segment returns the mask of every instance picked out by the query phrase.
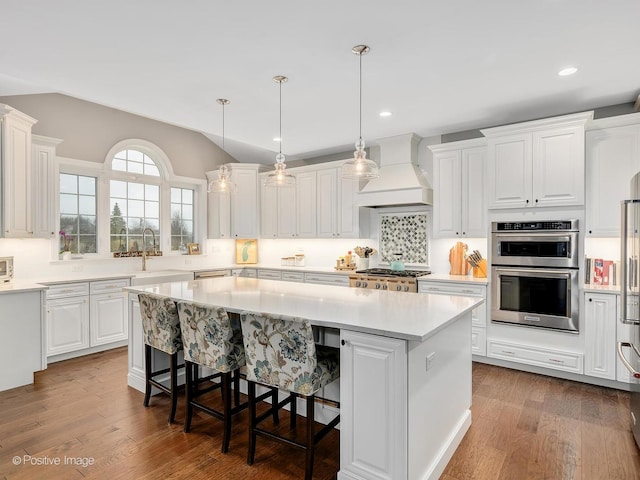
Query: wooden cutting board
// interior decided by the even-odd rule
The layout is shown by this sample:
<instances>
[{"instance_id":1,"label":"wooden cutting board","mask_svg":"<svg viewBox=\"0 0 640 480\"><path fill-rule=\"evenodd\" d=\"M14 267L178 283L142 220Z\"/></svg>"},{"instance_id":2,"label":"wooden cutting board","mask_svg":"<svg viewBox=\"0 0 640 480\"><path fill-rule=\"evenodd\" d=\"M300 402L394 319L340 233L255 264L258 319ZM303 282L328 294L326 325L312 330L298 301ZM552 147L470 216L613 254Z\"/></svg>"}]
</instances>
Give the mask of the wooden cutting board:
<instances>
[{"instance_id":1,"label":"wooden cutting board","mask_svg":"<svg viewBox=\"0 0 640 480\"><path fill-rule=\"evenodd\" d=\"M450 270L450 274L455 275L467 275L471 269L471 265L469 263L465 258L468 250L468 245L462 242L458 242L450 249L449 256Z\"/></svg>"}]
</instances>

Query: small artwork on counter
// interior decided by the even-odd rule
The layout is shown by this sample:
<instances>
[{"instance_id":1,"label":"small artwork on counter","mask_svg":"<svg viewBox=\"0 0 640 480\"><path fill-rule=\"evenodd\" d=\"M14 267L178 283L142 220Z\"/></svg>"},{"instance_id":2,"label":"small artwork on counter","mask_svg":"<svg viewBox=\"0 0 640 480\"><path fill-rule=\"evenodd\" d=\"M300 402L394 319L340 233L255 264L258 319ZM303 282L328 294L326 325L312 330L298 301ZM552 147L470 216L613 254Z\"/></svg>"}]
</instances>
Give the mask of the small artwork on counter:
<instances>
[{"instance_id":1,"label":"small artwork on counter","mask_svg":"<svg viewBox=\"0 0 640 480\"><path fill-rule=\"evenodd\" d=\"M236 264L257 264L257 239L236 239Z\"/></svg>"},{"instance_id":2,"label":"small artwork on counter","mask_svg":"<svg viewBox=\"0 0 640 480\"><path fill-rule=\"evenodd\" d=\"M188 255L199 255L201 254L200 247L199 243L188 243L187 246L187 251Z\"/></svg>"}]
</instances>

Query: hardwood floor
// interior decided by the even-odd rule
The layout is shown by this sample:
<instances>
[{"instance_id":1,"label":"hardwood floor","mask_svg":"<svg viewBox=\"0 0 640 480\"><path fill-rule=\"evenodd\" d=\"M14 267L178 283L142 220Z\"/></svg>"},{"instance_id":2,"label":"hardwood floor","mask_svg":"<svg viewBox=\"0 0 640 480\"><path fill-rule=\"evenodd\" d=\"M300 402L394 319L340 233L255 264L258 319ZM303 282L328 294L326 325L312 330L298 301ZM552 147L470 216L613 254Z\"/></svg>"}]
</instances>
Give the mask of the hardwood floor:
<instances>
[{"instance_id":1,"label":"hardwood floor","mask_svg":"<svg viewBox=\"0 0 640 480\"><path fill-rule=\"evenodd\" d=\"M246 410L235 420L229 454L220 454L222 423L210 417L195 413L192 432L183 434L184 402L180 400L176 424L167 425L168 396L154 397L148 410L142 406L143 394L126 386L127 361L125 348L54 364L36 375L36 384L0 393L0 479L163 479L172 478L293 480L303 478L304 452L260 438L254 466L246 466L247 436ZM473 424L443 475L441 480L491 479L519 480L530 479L614 479L627 480L640 479L640 457L630 432L628 407L629 395L624 392L474 363L473 378ZM339 435L335 430L317 448L314 480L335 479L339 464ZM34 462L59 461L61 465L42 465L22 464L29 454ZM280 424L286 426L289 420L284 412ZM304 422L300 422L299 434L304 435ZM19 457L20 465L14 465L13 457ZM82 461L94 464L82 467Z\"/></svg>"}]
</instances>

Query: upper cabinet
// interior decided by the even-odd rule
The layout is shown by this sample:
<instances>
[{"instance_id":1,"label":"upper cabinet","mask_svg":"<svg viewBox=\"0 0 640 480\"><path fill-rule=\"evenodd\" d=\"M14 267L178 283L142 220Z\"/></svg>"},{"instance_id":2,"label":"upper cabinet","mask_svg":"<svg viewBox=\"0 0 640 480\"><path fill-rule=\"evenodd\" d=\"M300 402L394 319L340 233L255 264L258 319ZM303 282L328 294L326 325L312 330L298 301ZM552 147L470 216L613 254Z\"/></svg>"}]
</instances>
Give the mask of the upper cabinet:
<instances>
[{"instance_id":1,"label":"upper cabinet","mask_svg":"<svg viewBox=\"0 0 640 480\"><path fill-rule=\"evenodd\" d=\"M586 235L594 237L618 237L620 233L620 202L631 197L630 183L633 176L640 171L640 113L594 121L590 130L586 134L586 182L587 186L586 207Z\"/></svg>"},{"instance_id":2,"label":"upper cabinet","mask_svg":"<svg viewBox=\"0 0 640 480\"><path fill-rule=\"evenodd\" d=\"M593 118L593 112L582 113L481 130L487 138L488 154L488 208L519 208L584 205L585 176L584 131L586 122Z\"/></svg>"},{"instance_id":3,"label":"upper cabinet","mask_svg":"<svg viewBox=\"0 0 640 480\"><path fill-rule=\"evenodd\" d=\"M343 179L340 176L341 167L323 168L316 172L317 178L317 238L356 238L359 234L359 218L356 197L359 186L359 181Z\"/></svg>"},{"instance_id":4,"label":"upper cabinet","mask_svg":"<svg viewBox=\"0 0 640 480\"><path fill-rule=\"evenodd\" d=\"M265 187L264 182L268 173L264 173L260 175L261 209L261 237L266 238L293 238L297 236L296 213L296 188L283 188Z\"/></svg>"},{"instance_id":5,"label":"upper cabinet","mask_svg":"<svg viewBox=\"0 0 640 480\"><path fill-rule=\"evenodd\" d=\"M0 151L2 167L2 231L4 236L10 238L34 238L33 209L33 198L34 190L32 178L33 174L31 128L38 121L25 114L4 104L0 104Z\"/></svg>"},{"instance_id":6,"label":"upper cabinet","mask_svg":"<svg viewBox=\"0 0 640 480\"><path fill-rule=\"evenodd\" d=\"M231 175L231 180L236 186L235 191L229 194L210 192L208 202L209 212L208 238L256 238L260 235L259 218L259 173L267 168L257 164L246 164L236 163L228 165ZM209 181L218 179L217 171L213 172L207 172L207 177Z\"/></svg>"},{"instance_id":7,"label":"upper cabinet","mask_svg":"<svg viewBox=\"0 0 640 480\"><path fill-rule=\"evenodd\" d=\"M433 212L433 238L470 237L487 237L485 191L486 139L476 139L471 140L430 146L433 156L434 201Z\"/></svg>"},{"instance_id":8,"label":"upper cabinet","mask_svg":"<svg viewBox=\"0 0 640 480\"><path fill-rule=\"evenodd\" d=\"M63 140L37 135L32 135L32 184L33 190L32 195L33 231L35 237L49 238L55 235L56 213L55 215L56 170L55 159L57 146Z\"/></svg>"}]
</instances>

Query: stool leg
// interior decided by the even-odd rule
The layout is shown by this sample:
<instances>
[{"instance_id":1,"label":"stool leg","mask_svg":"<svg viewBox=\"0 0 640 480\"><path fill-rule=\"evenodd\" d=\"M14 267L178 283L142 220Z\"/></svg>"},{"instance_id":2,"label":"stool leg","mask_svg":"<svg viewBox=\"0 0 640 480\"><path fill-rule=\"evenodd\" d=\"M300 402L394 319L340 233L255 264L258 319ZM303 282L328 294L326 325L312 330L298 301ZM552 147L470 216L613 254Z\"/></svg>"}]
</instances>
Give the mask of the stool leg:
<instances>
[{"instance_id":1,"label":"stool leg","mask_svg":"<svg viewBox=\"0 0 640 480\"><path fill-rule=\"evenodd\" d=\"M151 347L145 343L145 394L143 403L144 407L148 407L150 399L151 391L152 387L150 381L152 377L151 352L152 354Z\"/></svg>"},{"instance_id":2,"label":"stool leg","mask_svg":"<svg viewBox=\"0 0 640 480\"><path fill-rule=\"evenodd\" d=\"M271 404L272 406L272 413L273 421L274 425L279 425L279 412L278 405L279 401L278 394L278 388L274 387L271 388L272 398Z\"/></svg>"},{"instance_id":3,"label":"stool leg","mask_svg":"<svg viewBox=\"0 0 640 480\"><path fill-rule=\"evenodd\" d=\"M290 405L290 429L292 430L296 429L297 413L297 396L295 393L291 393L290 396L291 400Z\"/></svg>"},{"instance_id":4,"label":"stool leg","mask_svg":"<svg viewBox=\"0 0 640 480\"><path fill-rule=\"evenodd\" d=\"M222 453L228 453L231 433L231 408L232 404L231 399L231 373L223 373L221 378L223 394L223 419L224 429L223 434Z\"/></svg>"},{"instance_id":5,"label":"stool leg","mask_svg":"<svg viewBox=\"0 0 640 480\"><path fill-rule=\"evenodd\" d=\"M256 435L255 431L256 425L256 385L253 381L248 381L248 399L249 421L249 442L247 462L248 466L254 463L256 444Z\"/></svg>"},{"instance_id":6,"label":"stool leg","mask_svg":"<svg viewBox=\"0 0 640 480\"><path fill-rule=\"evenodd\" d=\"M306 397L307 406L306 410L307 418L306 422L307 426L306 439L306 450L305 473L305 480L312 480L315 446L315 432L314 423L315 399L313 395Z\"/></svg>"},{"instance_id":7,"label":"stool leg","mask_svg":"<svg viewBox=\"0 0 640 480\"><path fill-rule=\"evenodd\" d=\"M194 385L193 370L194 364L185 360L185 381L186 411L184 428L184 432L188 433L190 430L192 418L193 410L192 402Z\"/></svg>"},{"instance_id":8,"label":"stool leg","mask_svg":"<svg viewBox=\"0 0 640 480\"><path fill-rule=\"evenodd\" d=\"M240 371L236 369L234 376L234 399L235 405L236 407L240 405Z\"/></svg>"},{"instance_id":9,"label":"stool leg","mask_svg":"<svg viewBox=\"0 0 640 480\"><path fill-rule=\"evenodd\" d=\"M175 415L177 407L178 394L177 377L178 372L177 361L177 353L175 353L170 355L170 371L171 405L171 409L169 417L169 423L173 423L175 419Z\"/></svg>"}]
</instances>

